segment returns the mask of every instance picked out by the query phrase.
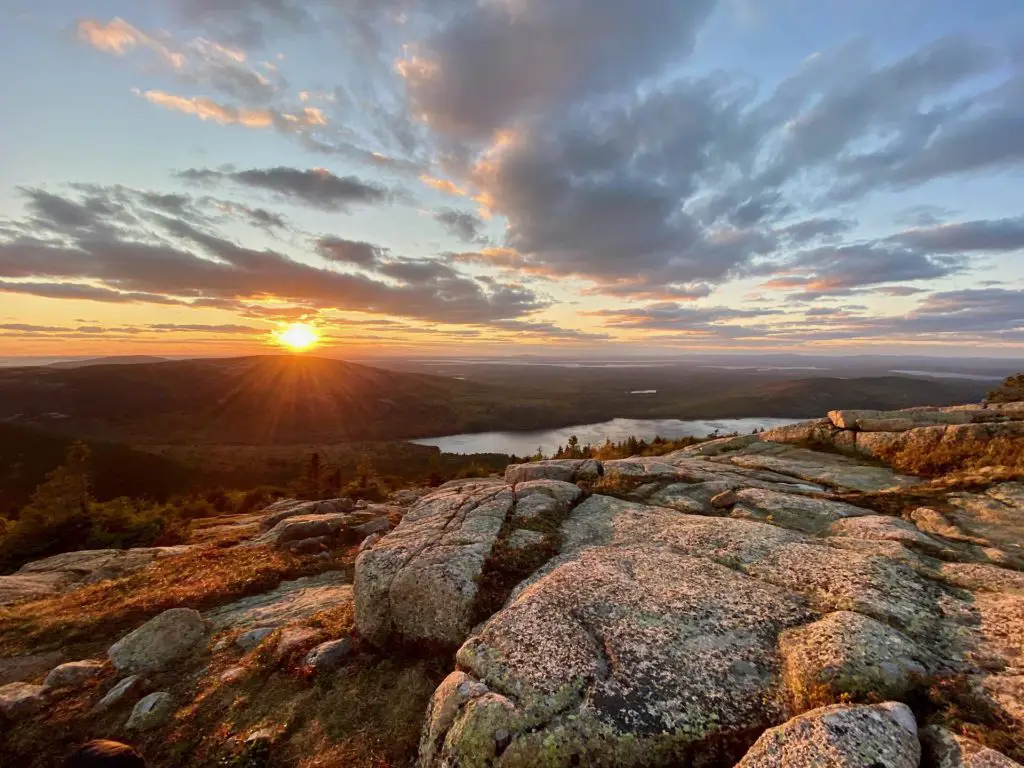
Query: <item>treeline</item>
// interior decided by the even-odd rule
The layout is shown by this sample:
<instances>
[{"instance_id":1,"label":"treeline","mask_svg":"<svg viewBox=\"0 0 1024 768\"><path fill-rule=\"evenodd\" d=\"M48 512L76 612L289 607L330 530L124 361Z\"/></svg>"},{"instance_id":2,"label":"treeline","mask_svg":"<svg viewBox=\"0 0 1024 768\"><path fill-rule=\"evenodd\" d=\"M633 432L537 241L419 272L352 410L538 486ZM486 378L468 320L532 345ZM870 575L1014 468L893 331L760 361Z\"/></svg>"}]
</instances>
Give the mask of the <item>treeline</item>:
<instances>
[{"instance_id":1,"label":"treeline","mask_svg":"<svg viewBox=\"0 0 1024 768\"><path fill-rule=\"evenodd\" d=\"M721 434L717 431L705 437L686 436L679 438L663 438L656 435L650 442L632 435L623 441L615 442L608 439L602 444L595 446L588 444L581 445L577 436L570 436L565 446L559 446L552 455L551 459L589 459L608 460L626 458L633 456L660 456L716 438L734 436L739 433ZM537 453L530 459L537 460L546 459L539 448ZM755 429L752 433L757 433L764 430Z\"/></svg>"},{"instance_id":2,"label":"treeline","mask_svg":"<svg viewBox=\"0 0 1024 768\"><path fill-rule=\"evenodd\" d=\"M510 457L495 455L468 457L443 454L435 449L413 446L411 452L423 461L401 461L407 454L399 445L389 452L343 452L340 461L315 451L291 465L290 477L275 476L277 482L263 483L241 490L209 484L209 475L185 478L177 494L157 484L157 494L149 494L136 477L120 487L132 490L115 496L99 495L97 478L104 478L104 494L118 487L104 453L98 458L89 445L78 442L67 445L62 463L44 474L37 486L18 502L22 494L7 492L7 506L0 510L0 573L9 572L30 561L69 551L174 545L188 541L194 519L252 512L285 495L314 500L342 496L375 501L386 499L391 491L416 485L438 485L452 478L484 476L505 470ZM157 468L168 461L153 456Z\"/></svg>"}]
</instances>

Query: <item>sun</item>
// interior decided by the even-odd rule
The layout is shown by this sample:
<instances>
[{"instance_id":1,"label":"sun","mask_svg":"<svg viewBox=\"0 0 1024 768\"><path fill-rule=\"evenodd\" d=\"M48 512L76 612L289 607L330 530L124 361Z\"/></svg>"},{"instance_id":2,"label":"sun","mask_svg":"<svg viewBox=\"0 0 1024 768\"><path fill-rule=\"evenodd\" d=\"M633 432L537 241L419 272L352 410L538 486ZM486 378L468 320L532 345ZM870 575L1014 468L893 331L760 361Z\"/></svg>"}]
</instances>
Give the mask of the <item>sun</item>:
<instances>
[{"instance_id":1,"label":"sun","mask_svg":"<svg viewBox=\"0 0 1024 768\"><path fill-rule=\"evenodd\" d=\"M273 333L276 343L297 352L305 351L316 345L320 337L318 331L313 327L306 324L297 323L289 325L283 329Z\"/></svg>"}]
</instances>

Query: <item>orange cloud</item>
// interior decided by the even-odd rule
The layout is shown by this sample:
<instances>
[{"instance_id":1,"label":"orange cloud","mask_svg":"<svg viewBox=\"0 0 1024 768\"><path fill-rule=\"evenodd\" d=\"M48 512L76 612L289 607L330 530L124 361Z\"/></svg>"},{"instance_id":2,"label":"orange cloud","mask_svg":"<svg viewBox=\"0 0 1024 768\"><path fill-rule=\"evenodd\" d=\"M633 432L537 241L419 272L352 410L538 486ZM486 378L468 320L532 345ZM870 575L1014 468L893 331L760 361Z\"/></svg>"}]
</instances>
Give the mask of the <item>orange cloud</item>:
<instances>
[{"instance_id":1,"label":"orange cloud","mask_svg":"<svg viewBox=\"0 0 1024 768\"><path fill-rule=\"evenodd\" d=\"M426 185L438 191L455 196L467 196L467 191L459 187L453 182L447 179L436 178L425 174L420 176L420 180Z\"/></svg>"},{"instance_id":2,"label":"orange cloud","mask_svg":"<svg viewBox=\"0 0 1024 768\"><path fill-rule=\"evenodd\" d=\"M157 39L143 32L121 18L115 18L106 24L90 19L80 20L77 25L77 31L79 38L97 50L121 56L137 47L149 48L158 54L168 65L177 70L183 69L187 64L187 58L181 53L173 50Z\"/></svg>"},{"instance_id":3,"label":"orange cloud","mask_svg":"<svg viewBox=\"0 0 1024 768\"><path fill-rule=\"evenodd\" d=\"M280 113L270 109L243 108L222 104L206 97L184 97L162 91L151 90L143 91L135 89L135 93L155 105L171 110L193 115L204 121L212 120L222 125L237 124L250 128L265 128L282 123L298 127L326 126L327 120L323 112L316 108L304 108L300 114Z\"/></svg>"}]
</instances>

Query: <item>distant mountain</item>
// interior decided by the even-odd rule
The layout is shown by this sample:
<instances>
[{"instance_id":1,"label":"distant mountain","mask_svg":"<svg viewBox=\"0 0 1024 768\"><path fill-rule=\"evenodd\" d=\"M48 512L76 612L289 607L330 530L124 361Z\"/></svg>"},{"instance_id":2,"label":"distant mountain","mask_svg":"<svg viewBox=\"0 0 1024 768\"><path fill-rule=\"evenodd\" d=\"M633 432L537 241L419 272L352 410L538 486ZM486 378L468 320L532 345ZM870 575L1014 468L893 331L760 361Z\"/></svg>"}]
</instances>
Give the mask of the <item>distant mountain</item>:
<instances>
[{"instance_id":1,"label":"distant mountain","mask_svg":"<svg viewBox=\"0 0 1024 768\"><path fill-rule=\"evenodd\" d=\"M38 367L0 370L0 420L106 441L153 445L213 444L258 445L405 439L476 431L541 429L602 421L616 417L697 419L752 416L813 417L833 407L888 409L927 404L939 405L980 400L989 386L984 382L891 376L858 378L806 377L759 372L690 370L683 366L670 369L567 371L563 369L511 369L484 371L484 381L379 369L332 359L284 356L262 356L68 368ZM659 391L656 396L637 397L628 393L635 389Z\"/></svg>"},{"instance_id":2,"label":"distant mountain","mask_svg":"<svg viewBox=\"0 0 1024 768\"><path fill-rule=\"evenodd\" d=\"M0 370L0 420L39 425L59 432L121 442L174 444L179 443L255 444L407 438L484 428L499 422L515 428L543 427L557 407L538 396L519 394L513 403L503 389L436 376L391 372L336 360L287 356L261 356L224 359L200 359L114 366L101 365L73 368L38 367Z\"/></svg>"},{"instance_id":3,"label":"distant mountain","mask_svg":"<svg viewBox=\"0 0 1024 768\"><path fill-rule=\"evenodd\" d=\"M129 355L125 356L112 356L88 359L63 361L47 364L47 368L71 369L101 365L124 365L166 362L168 358L140 355Z\"/></svg>"}]
</instances>

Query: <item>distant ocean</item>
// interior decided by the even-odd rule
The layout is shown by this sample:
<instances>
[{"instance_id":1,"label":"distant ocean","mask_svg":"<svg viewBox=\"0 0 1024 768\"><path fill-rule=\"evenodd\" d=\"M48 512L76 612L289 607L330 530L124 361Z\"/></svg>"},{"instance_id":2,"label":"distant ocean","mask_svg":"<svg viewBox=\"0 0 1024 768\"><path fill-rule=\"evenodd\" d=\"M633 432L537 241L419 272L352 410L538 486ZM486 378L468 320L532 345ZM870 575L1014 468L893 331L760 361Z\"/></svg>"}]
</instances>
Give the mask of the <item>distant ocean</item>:
<instances>
[{"instance_id":1,"label":"distant ocean","mask_svg":"<svg viewBox=\"0 0 1024 768\"><path fill-rule=\"evenodd\" d=\"M0 367L10 367L39 366L72 360L85 359L89 359L84 356L74 357L66 357L0 357Z\"/></svg>"}]
</instances>

